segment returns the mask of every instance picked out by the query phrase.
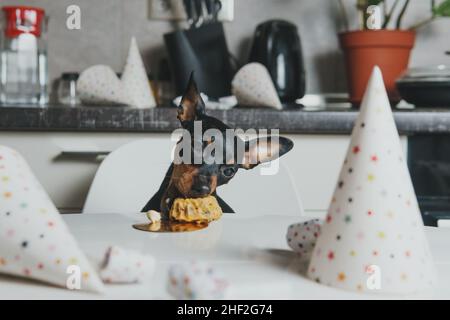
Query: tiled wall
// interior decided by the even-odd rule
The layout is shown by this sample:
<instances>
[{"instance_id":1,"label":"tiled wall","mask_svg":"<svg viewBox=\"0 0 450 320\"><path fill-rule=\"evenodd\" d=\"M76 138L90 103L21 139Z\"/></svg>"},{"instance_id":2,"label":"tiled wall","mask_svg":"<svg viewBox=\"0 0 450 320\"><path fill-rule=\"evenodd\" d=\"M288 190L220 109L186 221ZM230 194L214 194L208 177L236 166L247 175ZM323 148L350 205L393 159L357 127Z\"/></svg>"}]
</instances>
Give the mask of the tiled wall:
<instances>
[{"instance_id":1,"label":"tiled wall","mask_svg":"<svg viewBox=\"0 0 450 320\"><path fill-rule=\"evenodd\" d=\"M44 7L50 15L49 40L50 75L52 80L65 71L80 71L91 65L101 63L110 65L119 73L125 60L131 35L136 35L148 69L154 69L164 52L162 34L178 27L171 22L148 20L147 0L1 0L0 5L15 4L24 4ZM342 56L340 52L336 35L342 26L336 0L235 0L235 21L226 24L227 39L230 49L241 61L245 61L255 26L262 21L272 18L281 18L289 20L298 25L303 45L307 76L307 91L311 93L318 92L340 92L346 89ZM445 56L443 51L450 50L450 18L438 21L420 31L417 44L412 56L412 65L425 65L443 63L450 64L450 56ZM82 9L81 25L82 29L78 31L69 30L65 28L66 7L71 4L78 4ZM425 17L429 11L429 0L413 0L405 20L405 26L419 17ZM349 5L349 11L353 12L351 7L357 0L344 0Z\"/></svg>"}]
</instances>

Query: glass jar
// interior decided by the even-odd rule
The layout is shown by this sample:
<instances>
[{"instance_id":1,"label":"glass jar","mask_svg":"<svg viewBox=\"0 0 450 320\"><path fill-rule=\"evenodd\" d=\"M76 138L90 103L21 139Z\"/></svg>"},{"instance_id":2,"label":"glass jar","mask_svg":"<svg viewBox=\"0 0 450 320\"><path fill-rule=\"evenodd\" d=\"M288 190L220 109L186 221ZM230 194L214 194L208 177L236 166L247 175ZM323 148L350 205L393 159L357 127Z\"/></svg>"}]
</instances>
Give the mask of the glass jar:
<instances>
[{"instance_id":1,"label":"glass jar","mask_svg":"<svg viewBox=\"0 0 450 320\"><path fill-rule=\"evenodd\" d=\"M41 8L21 6L10 6L2 8L0 15L1 20L0 39L0 104L7 105L25 105L30 104L41 105L48 103L48 91L47 40L47 29L48 19L45 15L45 11Z\"/></svg>"},{"instance_id":2,"label":"glass jar","mask_svg":"<svg viewBox=\"0 0 450 320\"><path fill-rule=\"evenodd\" d=\"M59 81L58 88L58 101L61 105L68 106L75 106L81 104L77 92L77 81L79 77L79 73L63 73Z\"/></svg>"}]
</instances>

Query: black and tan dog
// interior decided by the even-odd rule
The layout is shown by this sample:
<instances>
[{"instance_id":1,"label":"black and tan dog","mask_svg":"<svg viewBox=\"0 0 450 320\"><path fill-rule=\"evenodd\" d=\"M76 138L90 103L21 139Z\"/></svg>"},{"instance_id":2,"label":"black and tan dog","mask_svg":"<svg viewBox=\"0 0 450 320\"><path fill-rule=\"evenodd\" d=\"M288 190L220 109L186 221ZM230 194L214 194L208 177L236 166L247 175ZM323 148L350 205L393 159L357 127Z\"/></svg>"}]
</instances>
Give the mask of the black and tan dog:
<instances>
[{"instance_id":1,"label":"black and tan dog","mask_svg":"<svg viewBox=\"0 0 450 320\"><path fill-rule=\"evenodd\" d=\"M206 115L205 110L205 105L198 90L192 74L188 86L179 106L177 117L181 123L182 127L190 133L191 159L196 156L199 145L202 157L200 162L192 162L186 163L178 161L171 164L159 189L141 211L145 212L151 210L161 211L163 218L167 218L173 202L176 198L197 198L211 195L215 196L223 212L230 213L234 212L216 193L216 187L228 183L235 175L240 168L251 169L261 163L276 159L292 149L293 145L292 141L284 137L272 136L245 141L235 134L230 135L231 128L216 118ZM204 151L213 141L222 148L217 148L211 153L214 158L218 158L217 149L222 150L221 162L214 159L206 159ZM212 129L221 134L222 142L218 144L218 137L205 138ZM195 127L201 121L201 136L197 138L194 133ZM183 157L183 149L176 148L176 156ZM184 137L177 142L177 147L182 145Z\"/></svg>"}]
</instances>

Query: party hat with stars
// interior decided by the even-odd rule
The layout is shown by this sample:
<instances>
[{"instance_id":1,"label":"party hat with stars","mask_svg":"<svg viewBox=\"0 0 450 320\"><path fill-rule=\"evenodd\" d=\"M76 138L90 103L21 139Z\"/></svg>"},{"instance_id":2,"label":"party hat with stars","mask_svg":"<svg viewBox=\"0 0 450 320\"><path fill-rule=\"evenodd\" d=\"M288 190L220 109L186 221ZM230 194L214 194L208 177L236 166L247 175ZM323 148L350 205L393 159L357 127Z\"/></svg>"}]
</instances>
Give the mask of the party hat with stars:
<instances>
[{"instance_id":1,"label":"party hat with stars","mask_svg":"<svg viewBox=\"0 0 450 320\"><path fill-rule=\"evenodd\" d=\"M313 252L308 270L308 277L319 283L345 289L365 292L397 294L422 293L431 289L435 282L435 269L424 232L424 228L415 194L404 156L380 69L375 67L369 80L359 114L354 126L350 144L328 212L318 240Z\"/></svg>"},{"instance_id":2,"label":"party hat with stars","mask_svg":"<svg viewBox=\"0 0 450 320\"><path fill-rule=\"evenodd\" d=\"M14 150L4 146L0 146L0 273L4 273L42 281L71 289L78 289L99 292L103 291L103 284L72 236L63 220L52 202L33 174L25 160Z\"/></svg>"}]
</instances>

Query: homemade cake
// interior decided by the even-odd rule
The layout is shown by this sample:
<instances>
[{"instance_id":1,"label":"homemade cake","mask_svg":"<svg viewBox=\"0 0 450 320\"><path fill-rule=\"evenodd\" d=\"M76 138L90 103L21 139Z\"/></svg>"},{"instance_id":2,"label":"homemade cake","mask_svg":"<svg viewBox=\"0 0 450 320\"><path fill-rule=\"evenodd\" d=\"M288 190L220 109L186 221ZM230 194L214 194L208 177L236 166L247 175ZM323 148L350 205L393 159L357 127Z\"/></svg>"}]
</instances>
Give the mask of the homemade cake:
<instances>
[{"instance_id":1,"label":"homemade cake","mask_svg":"<svg viewBox=\"0 0 450 320\"><path fill-rule=\"evenodd\" d=\"M217 200L214 196L208 196L203 198L179 198L175 199L170 211L169 215L171 219L178 221L187 222L198 222L200 223L209 222L220 219L222 212L221 208L218 203Z\"/></svg>"}]
</instances>

